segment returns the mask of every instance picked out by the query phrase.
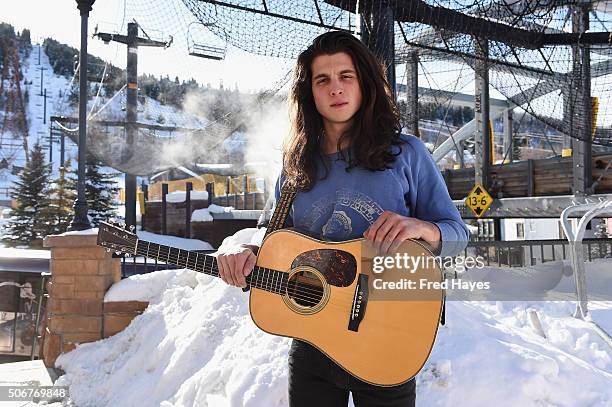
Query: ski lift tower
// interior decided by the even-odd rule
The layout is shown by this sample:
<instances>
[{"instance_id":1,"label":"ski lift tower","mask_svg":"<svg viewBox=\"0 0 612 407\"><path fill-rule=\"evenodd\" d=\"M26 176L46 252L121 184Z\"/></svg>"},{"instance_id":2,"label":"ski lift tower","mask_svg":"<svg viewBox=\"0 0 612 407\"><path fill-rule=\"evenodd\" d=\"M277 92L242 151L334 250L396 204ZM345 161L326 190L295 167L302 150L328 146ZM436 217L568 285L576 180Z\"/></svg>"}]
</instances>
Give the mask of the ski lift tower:
<instances>
[{"instance_id":1,"label":"ski lift tower","mask_svg":"<svg viewBox=\"0 0 612 407\"><path fill-rule=\"evenodd\" d=\"M126 153L125 161L129 160L134 153L134 141L137 130L136 124L137 120L137 95L138 91L137 74L137 66L138 46L159 47L168 48L172 42L172 36L168 42L152 40L149 36L135 20L132 22L128 23L128 31L127 35L114 34L110 33L96 33L95 35L107 44L113 41L125 44L127 45L127 80L126 133L127 155ZM125 222L128 227L135 226L136 220L136 193L137 185L136 176L131 174L125 173ZM139 27L142 32L145 37L139 37Z\"/></svg>"}]
</instances>

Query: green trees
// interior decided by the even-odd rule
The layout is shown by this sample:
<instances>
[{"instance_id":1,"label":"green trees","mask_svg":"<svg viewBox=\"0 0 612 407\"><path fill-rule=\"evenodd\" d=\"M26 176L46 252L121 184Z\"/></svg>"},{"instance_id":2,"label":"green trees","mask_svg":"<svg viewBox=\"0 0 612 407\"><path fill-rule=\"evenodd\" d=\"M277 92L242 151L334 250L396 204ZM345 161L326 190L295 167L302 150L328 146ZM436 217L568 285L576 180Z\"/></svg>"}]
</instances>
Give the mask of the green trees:
<instances>
[{"instance_id":1,"label":"green trees","mask_svg":"<svg viewBox=\"0 0 612 407\"><path fill-rule=\"evenodd\" d=\"M119 174L114 172L101 172L101 164L92 154L87 154L86 169L86 196L88 207L88 213L92 227L97 227L101 221L106 221L108 218L116 216L117 203L116 199L119 189L115 179Z\"/></svg>"},{"instance_id":2,"label":"green trees","mask_svg":"<svg viewBox=\"0 0 612 407\"><path fill-rule=\"evenodd\" d=\"M59 168L59 173L58 178L54 179L49 189L48 198L48 204L45 209L49 227L46 234L59 234L67 231L73 216L73 208L74 202L77 196L77 182L76 175L71 166L70 160L66 160L63 166Z\"/></svg>"},{"instance_id":3,"label":"green trees","mask_svg":"<svg viewBox=\"0 0 612 407\"><path fill-rule=\"evenodd\" d=\"M46 163L42 147L38 142L30 152L30 158L15 184L15 188L10 197L15 200L15 206L11 211L11 217L3 230L1 239L4 244L14 247L41 248L44 237L50 234L57 234L66 232L74 215L73 205L77 195L77 177L68 159L59 170L59 175L52 181L50 164ZM115 181L116 173L103 172L101 165L93 156L89 155L86 165L86 178L85 189L91 226L96 227L100 222L116 215L118 186Z\"/></svg>"},{"instance_id":4,"label":"green trees","mask_svg":"<svg viewBox=\"0 0 612 407\"><path fill-rule=\"evenodd\" d=\"M47 198L47 190L50 173L50 165L46 163L42 146L38 143L32 147L29 159L15 184L16 188L11 194L11 198L16 200L16 207L11 210L11 216L2 239L5 244L12 246L42 247L42 241L49 227L47 215L49 202Z\"/></svg>"}]
</instances>

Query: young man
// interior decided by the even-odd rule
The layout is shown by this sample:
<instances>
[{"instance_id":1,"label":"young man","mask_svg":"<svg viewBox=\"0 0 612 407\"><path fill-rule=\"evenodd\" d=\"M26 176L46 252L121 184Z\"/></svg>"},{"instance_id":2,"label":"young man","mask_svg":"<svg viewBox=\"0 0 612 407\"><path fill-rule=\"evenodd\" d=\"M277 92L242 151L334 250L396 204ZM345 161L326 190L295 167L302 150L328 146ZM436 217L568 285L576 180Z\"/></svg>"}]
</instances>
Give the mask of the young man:
<instances>
[{"instance_id":1,"label":"young man","mask_svg":"<svg viewBox=\"0 0 612 407\"><path fill-rule=\"evenodd\" d=\"M415 137L401 135L398 113L382 68L372 53L352 35L341 32L330 32L320 36L298 57L291 94L292 110L292 135L283 152L283 171L276 184L276 200L285 179L300 190L293 203L286 226L292 226L298 231L322 240L341 241L364 237L386 247L410 239L423 239L444 255L453 255L463 248L468 236L468 232L450 198L442 177L424 144ZM364 382L352 376L311 345L294 339L290 351L289 399L292 407L331 406L346 406L351 391L356 406L376 407L415 406L415 379L395 387L379 387ZM244 245L219 251L217 258L222 279L229 284L241 287L246 286L245 278L255 266L257 248Z\"/></svg>"}]
</instances>

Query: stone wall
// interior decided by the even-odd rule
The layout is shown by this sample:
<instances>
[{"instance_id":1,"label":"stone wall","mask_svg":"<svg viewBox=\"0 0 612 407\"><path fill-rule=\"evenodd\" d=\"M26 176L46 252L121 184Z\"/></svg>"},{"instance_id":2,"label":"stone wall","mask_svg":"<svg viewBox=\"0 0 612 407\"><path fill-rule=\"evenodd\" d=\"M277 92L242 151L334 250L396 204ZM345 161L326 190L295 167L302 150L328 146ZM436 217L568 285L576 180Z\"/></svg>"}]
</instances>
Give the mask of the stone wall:
<instances>
[{"instance_id":1,"label":"stone wall","mask_svg":"<svg viewBox=\"0 0 612 407\"><path fill-rule=\"evenodd\" d=\"M123 302L105 302L103 306L103 337L106 338L120 332L127 327L134 318L142 313L148 307L148 302L132 301L127 301Z\"/></svg>"},{"instance_id":2,"label":"stone wall","mask_svg":"<svg viewBox=\"0 0 612 407\"><path fill-rule=\"evenodd\" d=\"M47 287L50 296L47 305L43 349L44 362L49 367L53 367L60 353L71 351L79 343L96 341L102 338L104 333L103 306L104 295L110 286L121 279L120 266L120 259L114 257L103 248L96 245L97 233L91 229L91 233L67 233L60 235L48 235L44 241L44 246L51 249L50 271L52 275Z\"/></svg>"}]
</instances>

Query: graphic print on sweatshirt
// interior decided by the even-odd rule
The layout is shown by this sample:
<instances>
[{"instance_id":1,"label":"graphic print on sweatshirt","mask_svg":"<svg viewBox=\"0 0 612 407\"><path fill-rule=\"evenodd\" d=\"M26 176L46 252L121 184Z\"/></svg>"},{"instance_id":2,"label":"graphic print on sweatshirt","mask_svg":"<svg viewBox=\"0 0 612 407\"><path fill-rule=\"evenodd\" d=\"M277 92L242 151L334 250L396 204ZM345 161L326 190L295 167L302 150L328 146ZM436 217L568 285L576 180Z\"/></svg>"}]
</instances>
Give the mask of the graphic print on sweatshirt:
<instances>
[{"instance_id":1,"label":"graphic print on sweatshirt","mask_svg":"<svg viewBox=\"0 0 612 407\"><path fill-rule=\"evenodd\" d=\"M299 221L300 228L308 231L312 235L319 236L323 240L337 241L350 239L353 235L354 227L361 229L370 225L383 213L383 209L374 199L362 192L351 190L347 188L341 188L336 191L335 196L324 196L312 203L310 208Z\"/></svg>"}]
</instances>

